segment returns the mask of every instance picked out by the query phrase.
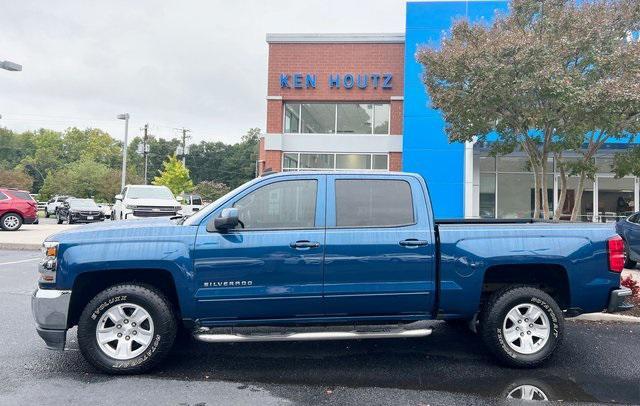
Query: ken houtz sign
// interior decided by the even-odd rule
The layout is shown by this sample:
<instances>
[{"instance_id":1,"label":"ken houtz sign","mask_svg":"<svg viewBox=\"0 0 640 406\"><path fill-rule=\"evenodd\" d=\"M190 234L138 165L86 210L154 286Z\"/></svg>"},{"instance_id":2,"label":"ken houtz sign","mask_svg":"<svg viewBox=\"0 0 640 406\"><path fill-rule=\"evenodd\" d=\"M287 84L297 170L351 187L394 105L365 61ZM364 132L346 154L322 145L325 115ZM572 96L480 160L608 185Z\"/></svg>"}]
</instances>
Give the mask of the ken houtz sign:
<instances>
[{"instance_id":1,"label":"ken houtz sign","mask_svg":"<svg viewBox=\"0 0 640 406\"><path fill-rule=\"evenodd\" d=\"M366 89L370 87L374 88L391 89L393 76L391 73L352 74L351 72L344 74L329 74L327 77L327 87L338 89L340 88L349 89L353 88ZM306 73L292 73L294 74L280 73L280 84L281 88L307 89L315 89L318 82L318 75Z\"/></svg>"}]
</instances>

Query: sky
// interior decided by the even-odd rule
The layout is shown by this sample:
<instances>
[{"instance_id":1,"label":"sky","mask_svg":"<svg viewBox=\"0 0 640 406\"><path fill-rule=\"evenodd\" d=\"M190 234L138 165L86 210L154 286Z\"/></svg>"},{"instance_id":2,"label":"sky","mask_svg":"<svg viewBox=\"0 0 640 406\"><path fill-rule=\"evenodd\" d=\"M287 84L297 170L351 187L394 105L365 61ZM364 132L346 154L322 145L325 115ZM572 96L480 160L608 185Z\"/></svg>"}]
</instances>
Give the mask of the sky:
<instances>
[{"instance_id":1,"label":"sky","mask_svg":"<svg viewBox=\"0 0 640 406\"><path fill-rule=\"evenodd\" d=\"M330 33L405 32L405 0L294 0L124 1L118 0L102 1L70 0L64 1L0 0L0 60L7 60L24 65L21 72L0 71L0 125L17 131L34 130L42 127L61 130L71 126L101 128L116 138L123 139L124 123L115 117L121 113L130 113L130 137L141 134L141 128L148 122L151 134L164 138L176 137L181 126L191 129L192 142L207 141L237 142L249 128L258 127L264 130L266 118L266 89L268 49L265 40L266 33Z\"/></svg>"}]
</instances>

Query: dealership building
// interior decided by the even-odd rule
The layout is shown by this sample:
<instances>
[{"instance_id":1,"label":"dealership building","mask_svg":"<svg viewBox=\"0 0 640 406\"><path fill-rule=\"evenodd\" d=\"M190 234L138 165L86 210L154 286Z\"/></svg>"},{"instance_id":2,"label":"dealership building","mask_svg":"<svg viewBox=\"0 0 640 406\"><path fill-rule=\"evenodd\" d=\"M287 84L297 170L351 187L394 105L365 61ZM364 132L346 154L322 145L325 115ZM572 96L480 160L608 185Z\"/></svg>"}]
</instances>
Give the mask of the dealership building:
<instances>
[{"instance_id":1,"label":"dealership building","mask_svg":"<svg viewBox=\"0 0 640 406\"><path fill-rule=\"evenodd\" d=\"M468 143L449 143L441 114L430 106L422 79L422 66L414 59L419 46L437 46L456 19L465 17L472 21L491 21L497 11L508 12L507 1L443 1L439 2L408 2L406 9L406 32L390 34L267 34L267 43L269 48L266 133L260 141L259 171L342 170L403 171L420 173L428 183L436 217L442 218L527 218L532 216L534 196L533 179L523 152L496 158L489 156L487 145ZM629 145L614 142L605 144L596 157L597 174L595 181L587 181L581 204L582 221L608 221L639 209L640 182L634 177L615 179L611 169L614 153ZM558 171L551 158L548 163L548 194L551 207L555 207L559 193ZM562 212L570 214L579 180L569 177L567 197Z\"/></svg>"}]
</instances>

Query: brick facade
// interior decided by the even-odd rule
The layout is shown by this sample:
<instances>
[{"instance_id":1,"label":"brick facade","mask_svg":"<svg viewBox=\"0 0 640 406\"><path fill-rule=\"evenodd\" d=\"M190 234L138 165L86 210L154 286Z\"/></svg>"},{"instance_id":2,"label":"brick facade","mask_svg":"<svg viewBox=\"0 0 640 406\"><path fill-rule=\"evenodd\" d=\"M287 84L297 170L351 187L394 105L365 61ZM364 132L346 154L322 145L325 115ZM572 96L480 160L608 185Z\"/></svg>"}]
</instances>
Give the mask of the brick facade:
<instances>
[{"instance_id":1,"label":"brick facade","mask_svg":"<svg viewBox=\"0 0 640 406\"><path fill-rule=\"evenodd\" d=\"M317 41L311 42L269 42L266 137L283 133L283 109L285 101L342 102L346 101L359 102L381 102L390 103L390 135L402 135L404 80L404 42L340 42L330 40L326 42ZM269 168L277 171L281 170L282 151L265 150L265 143L262 139L260 146L260 171ZM343 79L345 74L352 74L355 80L359 74L363 82L367 76L367 86L364 90L354 84L352 88L344 88L343 81L339 87L329 87L329 76L338 74ZM389 152L389 170L401 170L401 152ZM377 87L373 85L375 74L392 74L391 89L383 88L383 78L379 79ZM306 88L305 83L305 74L316 75L316 88ZM293 74L302 74L302 88L295 88ZM281 74L289 75L289 87L281 87ZM362 152L367 152L367 145L363 145ZM324 152L343 152L338 149Z\"/></svg>"}]
</instances>

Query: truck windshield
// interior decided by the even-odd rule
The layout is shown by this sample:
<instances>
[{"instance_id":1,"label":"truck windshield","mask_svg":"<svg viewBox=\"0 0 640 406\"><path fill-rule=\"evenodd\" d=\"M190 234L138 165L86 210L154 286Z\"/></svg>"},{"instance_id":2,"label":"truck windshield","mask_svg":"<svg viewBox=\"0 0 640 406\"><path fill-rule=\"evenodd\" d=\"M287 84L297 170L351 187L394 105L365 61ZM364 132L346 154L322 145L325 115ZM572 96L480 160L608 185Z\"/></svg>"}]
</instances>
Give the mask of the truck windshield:
<instances>
[{"instance_id":1,"label":"truck windshield","mask_svg":"<svg viewBox=\"0 0 640 406\"><path fill-rule=\"evenodd\" d=\"M168 188L162 187L131 187L127 190L126 199L155 199L174 200L174 196Z\"/></svg>"}]
</instances>

